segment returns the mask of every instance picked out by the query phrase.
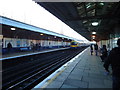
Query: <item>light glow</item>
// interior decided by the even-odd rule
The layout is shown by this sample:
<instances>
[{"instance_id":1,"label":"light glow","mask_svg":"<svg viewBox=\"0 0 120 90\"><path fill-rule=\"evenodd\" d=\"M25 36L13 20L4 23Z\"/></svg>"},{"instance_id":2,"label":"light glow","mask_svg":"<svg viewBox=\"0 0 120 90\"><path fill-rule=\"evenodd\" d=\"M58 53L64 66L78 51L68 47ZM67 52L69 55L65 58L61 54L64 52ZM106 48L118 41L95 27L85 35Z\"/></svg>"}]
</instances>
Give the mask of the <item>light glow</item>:
<instances>
[{"instance_id":1,"label":"light glow","mask_svg":"<svg viewBox=\"0 0 120 90\"><path fill-rule=\"evenodd\" d=\"M96 34L96 32L92 32L92 34Z\"/></svg>"},{"instance_id":2,"label":"light glow","mask_svg":"<svg viewBox=\"0 0 120 90\"><path fill-rule=\"evenodd\" d=\"M17 30L15 28L11 28L11 30Z\"/></svg>"},{"instance_id":3,"label":"light glow","mask_svg":"<svg viewBox=\"0 0 120 90\"><path fill-rule=\"evenodd\" d=\"M97 37L93 35L92 37L94 38Z\"/></svg>"},{"instance_id":4,"label":"light glow","mask_svg":"<svg viewBox=\"0 0 120 90\"><path fill-rule=\"evenodd\" d=\"M3 37L3 35L0 35L0 39L4 38Z\"/></svg>"},{"instance_id":5,"label":"light glow","mask_svg":"<svg viewBox=\"0 0 120 90\"><path fill-rule=\"evenodd\" d=\"M98 24L98 22L93 22L92 24L93 26L97 26Z\"/></svg>"},{"instance_id":6,"label":"light glow","mask_svg":"<svg viewBox=\"0 0 120 90\"><path fill-rule=\"evenodd\" d=\"M44 34L39 34L42 35Z\"/></svg>"},{"instance_id":7,"label":"light glow","mask_svg":"<svg viewBox=\"0 0 120 90\"><path fill-rule=\"evenodd\" d=\"M104 3L100 3L100 5L104 5Z\"/></svg>"}]
</instances>

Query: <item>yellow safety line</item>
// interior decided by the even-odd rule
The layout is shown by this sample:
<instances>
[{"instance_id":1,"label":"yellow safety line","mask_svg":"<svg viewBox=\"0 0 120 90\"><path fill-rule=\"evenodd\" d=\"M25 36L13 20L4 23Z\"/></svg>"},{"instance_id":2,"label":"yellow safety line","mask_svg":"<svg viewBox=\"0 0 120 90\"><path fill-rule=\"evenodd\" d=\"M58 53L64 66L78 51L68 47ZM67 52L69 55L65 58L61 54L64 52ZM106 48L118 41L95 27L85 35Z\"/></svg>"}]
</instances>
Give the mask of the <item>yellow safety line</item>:
<instances>
[{"instance_id":1,"label":"yellow safety line","mask_svg":"<svg viewBox=\"0 0 120 90\"><path fill-rule=\"evenodd\" d=\"M54 77L47 81L49 83L46 84L42 87L40 88L45 88L57 77L66 69L66 67L62 70L58 72L60 73L57 73Z\"/></svg>"},{"instance_id":2,"label":"yellow safety line","mask_svg":"<svg viewBox=\"0 0 120 90\"><path fill-rule=\"evenodd\" d=\"M60 73L57 73L54 77L47 81L47 82L44 86L40 87L43 89L47 87L52 81L64 71L64 70L68 67L64 66L64 69L60 71L57 71ZM88 49L83 50L85 51L81 51L83 52L79 55L82 55L83 53L84 52Z\"/></svg>"}]
</instances>

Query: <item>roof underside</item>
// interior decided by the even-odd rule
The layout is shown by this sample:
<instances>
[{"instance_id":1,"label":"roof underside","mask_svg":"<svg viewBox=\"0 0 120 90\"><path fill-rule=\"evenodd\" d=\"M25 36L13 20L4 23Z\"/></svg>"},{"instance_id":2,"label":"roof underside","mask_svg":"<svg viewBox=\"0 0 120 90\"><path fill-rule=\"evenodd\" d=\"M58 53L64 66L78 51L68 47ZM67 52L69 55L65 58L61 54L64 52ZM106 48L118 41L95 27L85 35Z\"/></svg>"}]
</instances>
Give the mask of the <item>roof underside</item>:
<instances>
[{"instance_id":1,"label":"roof underside","mask_svg":"<svg viewBox=\"0 0 120 90\"><path fill-rule=\"evenodd\" d=\"M37 27L35 27L35 26L23 23L9 18L3 17L0 16L1 22L0 20L0 24L2 24L7 25L13 27L11 26L15 27L27 30L35 32L43 33L46 34L60 37L64 38L75 39L71 37L70 37L60 34L50 31L48 31L48 30ZM10 31L9 30L9 32L10 32Z\"/></svg>"},{"instance_id":2,"label":"roof underside","mask_svg":"<svg viewBox=\"0 0 120 90\"><path fill-rule=\"evenodd\" d=\"M96 32L97 32L95 40L97 41L102 40L108 39L110 35L110 34L114 32L114 28L116 25L120 25L120 3L114 2L96 2L38 2L39 6L40 5L49 11L49 12L53 14L60 19L65 23L68 25L77 32L81 34L83 36L89 40L93 40L91 38L91 32L95 31ZM97 22L99 23L98 26L92 26L91 23L93 22Z\"/></svg>"}]
</instances>

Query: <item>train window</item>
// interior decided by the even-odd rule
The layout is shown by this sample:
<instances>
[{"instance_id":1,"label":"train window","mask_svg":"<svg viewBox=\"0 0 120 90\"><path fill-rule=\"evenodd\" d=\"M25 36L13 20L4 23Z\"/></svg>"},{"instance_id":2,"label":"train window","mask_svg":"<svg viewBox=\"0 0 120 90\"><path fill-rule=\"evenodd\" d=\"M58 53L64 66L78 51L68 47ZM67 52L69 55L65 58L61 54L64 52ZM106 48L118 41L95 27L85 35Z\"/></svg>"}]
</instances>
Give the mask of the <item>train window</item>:
<instances>
[{"instance_id":1,"label":"train window","mask_svg":"<svg viewBox=\"0 0 120 90\"><path fill-rule=\"evenodd\" d=\"M71 45L76 45L78 43L74 42L71 42Z\"/></svg>"}]
</instances>

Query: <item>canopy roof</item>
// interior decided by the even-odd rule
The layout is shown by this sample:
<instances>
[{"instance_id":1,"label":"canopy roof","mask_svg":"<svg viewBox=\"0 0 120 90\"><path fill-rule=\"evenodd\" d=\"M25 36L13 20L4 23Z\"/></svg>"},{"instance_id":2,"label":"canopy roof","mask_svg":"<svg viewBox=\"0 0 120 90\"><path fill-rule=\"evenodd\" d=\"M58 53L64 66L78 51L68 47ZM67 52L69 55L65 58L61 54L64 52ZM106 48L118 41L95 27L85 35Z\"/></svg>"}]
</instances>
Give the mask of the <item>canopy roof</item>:
<instances>
[{"instance_id":1,"label":"canopy roof","mask_svg":"<svg viewBox=\"0 0 120 90\"><path fill-rule=\"evenodd\" d=\"M115 27L120 25L120 3L118 2L36 2L40 5L46 9L60 19L68 25L73 29L83 36L89 40L92 40L91 36L93 35L91 34L93 31L97 32L95 40L97 41L101 40L105 40L110 38L110 34L114 33L115 29ZM93 21L94 22L98 22L98 25L96 26L92 26Z\"/></svg>"}]
</instances>

